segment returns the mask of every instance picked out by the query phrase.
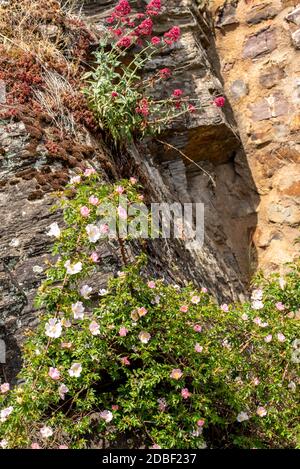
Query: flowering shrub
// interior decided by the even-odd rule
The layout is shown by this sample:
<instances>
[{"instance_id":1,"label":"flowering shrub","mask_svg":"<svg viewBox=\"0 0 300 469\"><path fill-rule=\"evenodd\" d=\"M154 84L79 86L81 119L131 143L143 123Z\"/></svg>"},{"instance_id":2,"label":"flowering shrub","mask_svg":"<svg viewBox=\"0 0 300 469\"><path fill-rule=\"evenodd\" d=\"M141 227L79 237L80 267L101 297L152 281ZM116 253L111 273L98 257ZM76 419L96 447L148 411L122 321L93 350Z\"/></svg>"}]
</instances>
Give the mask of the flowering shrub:
<instances>
[{"instance_id":1,"label":"flowering shrub","mask_svg":"<svg viewBox=\"0 0 300 469\"><path fill-rule=\"evenodd\" d=\"M121 0L115 8L112 15L106 20L107 26L103 34L99 49L95 54L95 69L85 75L88 85L85 92L91 107L98 119L101 127L110 132L115 142L127 141L135 137L158 132L169 122L183 114L196 112L197 108L188 98L183 96L183 91L179 89L172 90L167 98L158 100L153 98L153 88L171 77L172 71L168 68L163 68L147 79L143 79L141 73L145 65L156 54L178 42L180 38L180 29L177 25L173 27L161 38L153 35L153 18L159 14L162 8L160 0L151 0L146 7L145 13L132 13L130 3L126 0Z\"/></svg>"},{"instance_id":2,"label":"flowering shrub","mask_svg":"<svg viewBox=\"0 0 300 469\"><path fill-rule=\"evenodd\" d=\"M251 447L297 447L298 416L297 397L297 340L299 336L300 266L298 262L284 278L260 279L252 294L251 301L242 305L218 305L203 286L200 291L192 285L183 288L147 277L145 255L141 256L122 270L117 277L110 280L107 289L99 291L89 285L89 276L98 268L101 234L109 234L107 228L96 222L105 202L117 208L121 220L124 214L120 209L119 196L125 193L131 204L141 201L137 180L123 181L112 186L104 183L90 168L84 175L75 177L60 198L59 206L63 209L65 228L53 222L47 234L56 238L53 252L58 260L47 270L47 277L39 290L36 304L42 311L38 328L32 332L24 348L24 362L18 386L11 387L9 383L0 383L0 445L4 448L83 448L98 445L101 437L118 445L119 438L132 435L136 446L144 445L156 448Z\"/></svg>"}]
</instances>

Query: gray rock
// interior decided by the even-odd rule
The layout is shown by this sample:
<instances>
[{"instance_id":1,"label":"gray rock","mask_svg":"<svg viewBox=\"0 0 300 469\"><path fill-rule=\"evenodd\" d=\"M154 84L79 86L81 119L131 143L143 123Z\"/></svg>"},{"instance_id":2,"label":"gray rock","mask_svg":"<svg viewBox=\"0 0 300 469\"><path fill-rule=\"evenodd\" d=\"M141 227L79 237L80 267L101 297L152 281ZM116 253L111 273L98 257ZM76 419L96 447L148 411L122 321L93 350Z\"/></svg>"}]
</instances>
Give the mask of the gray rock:
<instances>
[{"instance_id":1,"label":"gray rock","mask_svg":"<svg viewBox=\"0 0 300 469\"><path fill-rule=\"evenodd\" d=\"M272 6L268 4L263 4L258 7L259 8L254 8L254 11L252 11L247 15L247 19L246 20L249 25L254 25L266 20L274 18L277 14L278 12L279 11Z\"/></svg>"},{"instance_id":2,"label":"gray rock","mask_svg":"<svg viewBox=\"0 0 300 469\"><path fill-rule=\"evenodd\" d=\"M292 40L293 44L296 49L300 49L300 29L296 30L293 34L292 32Z\"/></svg>"},{"instance_id":3,"label":"gray rock","mask_svg":"<svg viewBox=\"0 0 300 469\"><path fill-rule=\"evenodd\" d=\"M300 5L299 5L284 18L289 22L291 22L295 24L296 25L300 25Z\"/></svg>"},{"instance_id":4,"label":"gray rock","mask_svg":"<svg viewBox=\"0 0 300 469\"><path fill-rule=\"evenodd\" d=\"M248 37L245 43L243 51L243 58L251 58L253 59L269 53L276 49L277 45L276 38L276 32L275 28L273 29L268 28L259 31L256 33Z\"/></svg>"}]
</instances>

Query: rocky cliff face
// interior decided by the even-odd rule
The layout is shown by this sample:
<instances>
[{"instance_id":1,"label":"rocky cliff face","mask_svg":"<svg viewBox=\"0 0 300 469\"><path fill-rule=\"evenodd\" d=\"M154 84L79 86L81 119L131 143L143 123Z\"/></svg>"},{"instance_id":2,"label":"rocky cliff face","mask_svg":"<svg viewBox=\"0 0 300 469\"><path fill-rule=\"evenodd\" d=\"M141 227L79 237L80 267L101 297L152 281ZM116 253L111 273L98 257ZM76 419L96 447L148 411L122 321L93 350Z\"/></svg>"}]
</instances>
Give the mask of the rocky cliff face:
<instances>
[{"instance_id":1,"label":"rocky cliff face","mask_svg":"<svg viewBox=\"0 0 300 469\"><path fill-rule=\"evenodd\" d=\"M168 0L158 22L156 34L162 34L175 24L182 28L182 40L163 56L156 56L149 65L149 70L164 66L174 70L173 88L181 87L191 96L199 97L204 108L202 112L176 123L159 140L166 142L146 141L118 155L103 142L103 136L81 127L75 136L63 139L58 152L47 144L54 126L44 114L38 119L26 108L17 120L5 120L0 123L0 196L1 216L0 267L0 338L5 341L7 349L5 372L9 381L18 366L20 346L27 328L33 327L39 317L33 306L33 299L46 267L50 243L46 235L47 227L58 217L48 212L53 200L51 193L65 184L70 174L91 164L109 180L135 175L144 183L147 201L203 202L205 206L205 245L188 241L154 241L144 246L150 257L149 271L177 282L193 281L207 288L220 299L238 299L246 295L248 281L257 266L273 267L292 257L291 240L295 237L299 214L297 210L297 182L295 172L297 161L297 86L289 100L286 96L288 87L296 86L296 61L278 51L277 20L288 26L298 19L285 23L284 18L293 8L285 8L283 15L273 1L271 18L247 21L263 11L252 9L253 2L217 2L215 16L218 28L217 50L215 44L213 23L209 11L193 0ZM106 0L84 1L82 12L98 36L104 18L117 2ZM92 281L100 288L104 286L108 277L120 268L120 260L115 246L107 245L98 273ZM213 97L224 94L223 84L229 99L222 110L213 105ZM287 28L284 46L296 57L298 53L292 44ZM140 8L145 2L136 0L135 7ZM291 67L285 70L284 61ZM172 146L184 153L188 160Z\"/></svg>"},{"instance_id":2,"label":"rocky cliff face","mask_svg":"<svg viewBox=\"0 0 300 469\"><path fill-rule=\"evenodd\" d=\"M254 233L253 240L257 254L258 266L266 271L271 271L294 258L297 250L294 243L299 234L300 212L300 148L299 144L300 128L299 121L300 83L299 79L300 63L300 4L296 1L275 0L266 2L251 0L239 1L212 1L212 13L216 26L217 48L220 59L220 71L222 75L227 96L232 106L247 159L259 197L257 227Z\"/></svg>"}]
</instances>

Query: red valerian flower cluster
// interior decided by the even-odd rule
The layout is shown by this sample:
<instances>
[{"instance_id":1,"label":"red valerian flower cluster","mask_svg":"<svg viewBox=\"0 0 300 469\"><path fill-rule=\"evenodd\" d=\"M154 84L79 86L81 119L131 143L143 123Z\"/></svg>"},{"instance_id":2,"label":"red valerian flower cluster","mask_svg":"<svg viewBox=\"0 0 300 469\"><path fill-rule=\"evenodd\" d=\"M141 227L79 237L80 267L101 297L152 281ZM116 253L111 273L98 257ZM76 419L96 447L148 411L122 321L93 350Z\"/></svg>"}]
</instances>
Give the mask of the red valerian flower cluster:
<instances>
[{"instance_id":1,"label":"red valerian flower cluster","mask_svg":"<svg viewBox=\"0 0 300 469\"><path fill-rule=\"evenodd\" d=\"M181 33L180 28L177 26L175 26L170 29L171 30L164 34L164 39L166 44L171 45L179 40Z\"/></svg>"},{"instance_id":2,"label":"red valerian flower cluster","mask_svg":"<svg viewBox=\"0 0 300 469\"><path fill-rule=\"evenodd\" d=\"M157 16L161 10L161 0L151 0L149 4L147 6L146 11L149 16Z\"/></svg>"},{"instance_id":3,"label":"red valerian flower cluster","mask_svg":"<svg viewBox=\"0 0 300 469\"><path fill-rule=\"evenodd\" d=\"M135 32L137 36L149 36L152 34L153 24L151 18L146 18L148 19L143 20L139 26L137 28Z\"/></svg>"},{"instance_id":4,"label":"red valerian flower cluster","mask_svg":"<svg viewBox=\"0 0 300 469\"><path fill-rule=\"evenodd\" d=\"M127 48L131 46L132 42L131 38L128 36L126 36L122 38L117 42L117 45L118 47Z\"/></svg>"},{"instance_id":5,"label":"red valerian flower cluster","mask_svg":"<svg viewBox=\"0 0 300 469\"><path fill-rule=\"evenodd\" d=\"M137 113L142 115L146 117L149 115L149 103L147 98L143 98L139 103L139 105L136 109L136 111Z\"/></svg>"},{"instance_id":6,"label":"red valerian flower cluster","mask_svg":"<svg viewBox=\"0 0 300 469\"><path fill-rule=\"evenodd\" d=\"M126 0L120 0L120 1L117 5L114 10L114 16L121 17L123 17L129 15L131 12L131 7L128 1Z\"/></svg>"},{"instance_id":7,"label":"red valerian flower cluster","mask_svg":"<svg viewBox=\"0 0 300 469\"><path fill-rule=\"evenodd\" d=\"M159 71L160 78L165 79L167 79L171 77L172 73L170 69L168 68L164 68Z\"/></svg>"},{"instance_id":8,"label":"red valerian flower cluster","mask_svg":"<svg viewBox=\"0 0 300 469\"><path fill-rule=\"evenodd\" d=\"M218 107L224 107L225 103L225 98L222 96L218 97L214 99L214 104Z\"/></svg>"}]
</instances>

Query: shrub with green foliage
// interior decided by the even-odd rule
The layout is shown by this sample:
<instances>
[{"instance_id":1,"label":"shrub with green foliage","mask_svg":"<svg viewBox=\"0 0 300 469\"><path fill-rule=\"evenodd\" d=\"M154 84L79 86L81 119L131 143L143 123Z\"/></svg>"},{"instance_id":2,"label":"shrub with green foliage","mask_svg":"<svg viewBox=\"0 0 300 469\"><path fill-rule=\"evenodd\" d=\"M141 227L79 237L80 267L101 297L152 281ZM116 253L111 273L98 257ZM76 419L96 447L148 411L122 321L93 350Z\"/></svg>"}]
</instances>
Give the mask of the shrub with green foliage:
<instances>
[{"instance_id":1,"label":"shrub with green foliage","mask_svg":"<svg viewBox=\"0 0 300 469\"><path fill-rule=\"evenodd\" d=\"M228 448L299 448L298 392L299 348L300 263L295 264L284 279L275 275L270 279L259 278L250 302L233 305L218 305L203 286L199 291L193 284L183 287L166 283L163 279L150 279L147 275L145 255L141 255L110 280L106 290L95 291L88 284L89 277L98 267L97 245L103 241L97 235L99 211L106 201L119 209L119 194L126 194L131 203L137 203L142 198L136 180L124 181L114 185L105 184L92 170L84 176L74 178L60 197L59 205L64 213L65 229L53 223L49 233L58 239L53 248L56 259L38 293L37 304L41 310L39 327L31 333L24 346L23 363L18 385L0 384L0 445L4 448L87 448L97 445L102 437L116 445L129 434L137 446L160 448Z\"/></svg>"}]
</instances>

